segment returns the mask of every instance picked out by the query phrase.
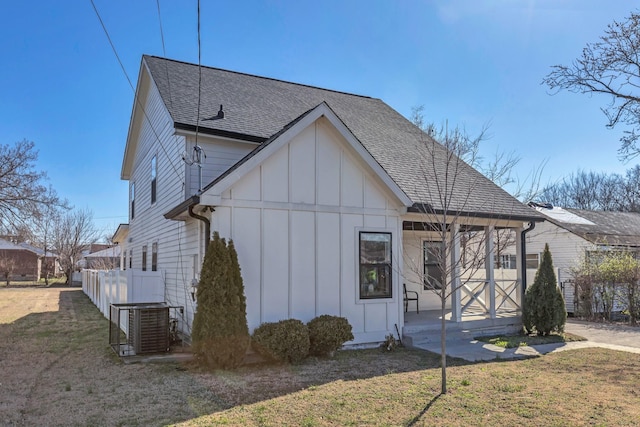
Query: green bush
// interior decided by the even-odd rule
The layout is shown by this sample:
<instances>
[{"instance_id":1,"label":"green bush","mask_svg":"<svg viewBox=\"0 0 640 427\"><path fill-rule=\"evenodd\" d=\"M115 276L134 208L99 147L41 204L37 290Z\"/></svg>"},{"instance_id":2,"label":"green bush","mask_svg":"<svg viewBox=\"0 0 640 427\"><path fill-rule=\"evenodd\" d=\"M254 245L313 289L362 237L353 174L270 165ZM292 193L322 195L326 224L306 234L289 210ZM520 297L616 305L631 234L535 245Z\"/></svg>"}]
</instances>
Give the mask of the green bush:
<instances>
[{"instance_id":1,"label":"green bush","mask_svg":"<svg viewBox=\"0 0 640 427\"><path fill-rule=\"evenodd\" d=\"M545 245L541 263L535 277L534 282L531 287L527 289L524 300L523 319L524 328L530 333L535 331L539 335L547 335L553 331L563 332L567 315L563 296L557 285L557 280L553 268L552 258L548 245Z\"/></svg>"},{"instance_id":2,"label":"green bush","mask_svg":"<svg viewBox=\"0 0 640 427\"><path fill-rule=\"evenodd\" d=\"M193 350L198 360L205 365L214 368L233 368L239 366L243 361L250 342L246 318L246 301L242 279L235 249L232 240L227 244L216 231L205 255L197 291L197 310L194 317L192 334Z\"/></svg>"},{"instance_id":3,"label":"green bush","mask_svg":"<svg viewBox=\"0 0 640 427\"><path fill-rule=\"evenodd\" d=\"M321 315L311 320L307 325L309 331L310 347L310 354L320 356L329 355L340 348L346 342L354 339L352 332L352 328L347 319L342 317L327 315Z\"/></svg>"},{"instance_id":4,"label":"green bush","mask_svg":"<svg viewBox=\"0 0 640 427\"><path fill-rule=\"evenodd\" d=\"M264 323L254 330L252 344L255 351L265 358L270 361L290 363L297 363L305 359L309 354L310 343L309 338L309 332L307 326L299 320L293 319L289 319L273 323Z\"/></svg>"}]
</instances>

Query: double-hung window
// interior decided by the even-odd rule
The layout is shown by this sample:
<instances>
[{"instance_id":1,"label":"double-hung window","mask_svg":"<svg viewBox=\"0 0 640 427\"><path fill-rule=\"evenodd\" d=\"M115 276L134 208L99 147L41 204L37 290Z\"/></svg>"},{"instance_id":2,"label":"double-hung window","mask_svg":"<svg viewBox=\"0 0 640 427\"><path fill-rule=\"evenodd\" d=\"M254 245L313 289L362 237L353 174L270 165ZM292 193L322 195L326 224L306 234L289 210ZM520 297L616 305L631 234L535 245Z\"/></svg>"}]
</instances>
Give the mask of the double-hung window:
<instances>
[{"instance_id":1,"label":"double-hung window","mask_svg":"<svg viewBox=\"0 0 640 427\"><path fill-rule=\"evenodd\" d=\"M147 269L147 245L144 245L142 248L142 271L146 271Z\"/></svg>"},{"instance_id":2,"label":"double-hung window","mask_svg":"<svg viewBox=\"0 0 640 427\"><path fill-rule=\"evenodd\" d=\"M131 219L134 219L135 215L135 183L131 181L130 190L130 211Z\"/></svg>"},{"instance_id":3,"label":"double-hung window","mask_svg":"<svg viewBox=\"0 0 640 427\"><path fill-rule=\"evenodd\" d=\"M157 157L155 156L154 155L151 161L151 202L152 204L156 202L157 188Z\"/></svg>"},{"instance_id":4,"label":"double-hung window","mask_svg":"<svg viewBox=\"0 0 640 427\"><path fill-rule=\"evenodd\" d=\"M155 243L152 243L152 254L151 267L151 271L157 271L158 250L158 246L157 242L153 242Z\"/></svg>"},{"instance_id":5,"label":"double-hung window","mask_svg":"<svg viewBox=\"0 0 640 427\"><path fill-rule=\"evenodd\" d=\"M369 232L359 231L359 265L360 269L359 274L359 281L360 299L392 298L392 234L389 232Z\"/></svg>"},{"instance_id":6,"label":"double-hung window","mask_svg":"<svg viewBox=\"0 0 640 427\"><path fill-rule=\"evenodd\" d=\"M442 289L443 283L443 274L441 266L441 261L444 254L443 242L438 241L423 241L423 282L424 290L437 290Z\"/></svg>"}]
</instances>

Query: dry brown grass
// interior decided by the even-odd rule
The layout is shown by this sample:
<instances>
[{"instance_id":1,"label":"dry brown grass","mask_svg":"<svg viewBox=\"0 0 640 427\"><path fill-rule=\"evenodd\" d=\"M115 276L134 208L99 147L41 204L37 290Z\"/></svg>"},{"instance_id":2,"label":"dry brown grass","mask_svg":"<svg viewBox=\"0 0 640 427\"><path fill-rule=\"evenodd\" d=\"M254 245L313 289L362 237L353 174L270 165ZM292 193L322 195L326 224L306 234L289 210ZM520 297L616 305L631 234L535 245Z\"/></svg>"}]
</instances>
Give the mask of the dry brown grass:
<instances>
[{"instance_id":1,"label":"dry brown grass","mask_svg":"<svg viewBox=\"0 0 640 427\"><path fill-rule=\"evenodd\" d=\"M426 352L403 349L393 352L374 350L340 353L333 359L313 359L296 366L253 366L230 372L204 372L193 366L170 364L123 364L109 348L107 338L108 323L79 289L0 289L0 367L0 425L163 425L174 423L185 425L289 425L320 426L347 425L637 425L640 418L640 355L597 349L568 351L528 360L470 364L457 360L450 360L448 395L439 396L438 356Z\"/></svg>"}]
</instances>

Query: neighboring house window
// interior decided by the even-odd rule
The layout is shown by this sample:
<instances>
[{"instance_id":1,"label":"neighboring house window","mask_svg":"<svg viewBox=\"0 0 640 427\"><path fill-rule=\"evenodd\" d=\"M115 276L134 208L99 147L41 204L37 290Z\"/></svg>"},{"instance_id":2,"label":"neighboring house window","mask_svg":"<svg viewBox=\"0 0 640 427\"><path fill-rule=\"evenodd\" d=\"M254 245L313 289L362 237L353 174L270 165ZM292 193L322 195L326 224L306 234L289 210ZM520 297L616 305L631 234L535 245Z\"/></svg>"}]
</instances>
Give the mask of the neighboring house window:
<instances>
[{"instance_id":1,"label":"neighboring house window","mask_svg":"<svg viewBox=\"0 0 640 427\"><path fill-rule=\"evenodd\" d=\"M360 299L392 298L392 253L391 249L392 241L392 235L388 232L359 232L359 239L360 271Z\"/></svg>"},{"instance_id":2,"label":"neighboring house window","mask_svg":"<svg viewBox=\"0 0 640 427\"><path fill-rule=\"evenodd\" d=\"M152 253L151 270L153 271L157 271L157 266L158 250L158 246L156 242L155 241L152 245Z\"/></svg>"},{"instance_id":3,"label":"neighboring house window","mask_svg":"<svg viewBox=\"0 0 640 427\"><path fill-rule=\"evenodd\" d=\"M130 248L129 255L129 267L131 270L132 266L133 254L133 250L131 249Z\"/></svg>"},{"instance_id":4,"label":"neighboring house window","mask_svg":"<svg viewBox=\"0 0 640 427\"><path fill-rule=\"evenodd\" d=\"M132 182L130 188L130 198L131 204L130 208L131 214L131 219L134 219L135 215L135 183Z\"/></svg>"},{"instance_id":5,"label":"neighboring house window","mask_svg":"<svg viewBox=\"0 0 640 427\"><path fill-rule=\"evenodd\" d=\"M443 274L441 266L441 260L444 253L442 242L436 241L423 241L423 268L424 290L433 290L442 289L443 283Z\"/></svg>"},{"instance_id":6,"label":"neighboring house window","mask_svg":"<svg viewBox=\"0 0 640 427\"><path fill-rule=\"evenodd\" d=\"M142 248L142 271L146 271L147 269L147 245L144 245Z\"/></svg>"},{"instance_id":7,"label":"neighboring house window","mask_svg":"<svg viewBox=\"0 0 640 427\"><path fill-rule=\"evenodd\" d=\"M156 156L154 156L151 161L151 204L155 203L156 199L157 185L157 163Z\"/></svg>"},{"instance_id":8,"label":"neighboring house window","mask_svg":"<svg viewBox=\"0 0 640 427\"><path fill-rule=\"evenodd\" d=\"M526 257L526 268L529 269L537 269L539 265L539 254L527 254Z\"/></svg>"},{"instance_id":9,"label":"neighboring house window","mask_svg":"<svg viewBox=\"0 0 640 427\"><path fill-rule=\"evenodd\" d=\"M499 256L496 256L494 260L496 268L509 269L516 269L516 256L511 254L503 254Z\"/></svg>"}]
</instances>

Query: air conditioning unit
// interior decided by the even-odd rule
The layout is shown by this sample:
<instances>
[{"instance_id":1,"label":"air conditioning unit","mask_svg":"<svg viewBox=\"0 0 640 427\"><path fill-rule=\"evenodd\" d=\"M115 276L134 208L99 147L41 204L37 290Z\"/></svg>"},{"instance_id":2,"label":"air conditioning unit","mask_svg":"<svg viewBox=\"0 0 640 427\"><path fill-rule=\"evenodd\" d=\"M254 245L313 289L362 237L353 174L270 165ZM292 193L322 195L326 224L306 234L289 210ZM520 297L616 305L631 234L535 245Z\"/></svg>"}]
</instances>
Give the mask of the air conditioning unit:
<instances>
[{"instance_id":1,"label":"air conditioning unit","mask_svg":"<svg viewBox=\"0 0 640 427\"><path fill-rule=\"evenodd\" d=\"M139 304L129 308L128 337L128 344L132 347L135 354L161 353L169 351L170 344L169 327L169 307L164 304Z\"/></svg>"}]
</instances>

